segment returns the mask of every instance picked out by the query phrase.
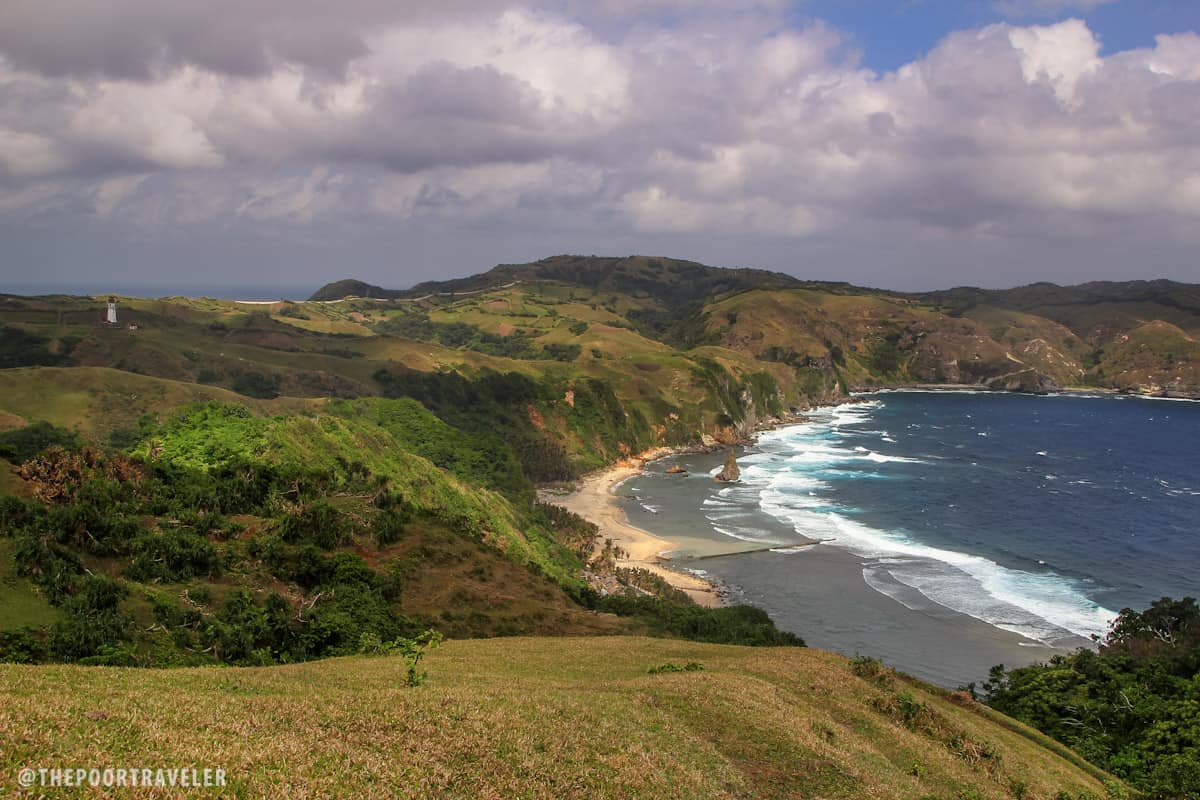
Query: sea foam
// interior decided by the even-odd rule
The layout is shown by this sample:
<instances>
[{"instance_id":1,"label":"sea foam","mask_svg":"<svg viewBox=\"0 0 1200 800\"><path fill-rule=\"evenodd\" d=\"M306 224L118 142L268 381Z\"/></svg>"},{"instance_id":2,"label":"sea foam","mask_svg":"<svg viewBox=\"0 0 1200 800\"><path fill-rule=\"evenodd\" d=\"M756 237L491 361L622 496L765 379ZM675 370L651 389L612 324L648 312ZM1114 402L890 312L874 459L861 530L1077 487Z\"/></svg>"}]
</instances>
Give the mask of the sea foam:
<instances>
[{"instance_id":1,"label":"sea foam","mask_svg":"<svg viewBox=\"0 0 1200 800\"><path fill-rule=\"evenodd\" d=\"M863 579L874 589L912 608L914 590L931 602L1041 642L1054 643L1105 632L1115 613L1089 599L1078 581L1049 571L1033 572L1004 566L984 556L924 543L907 531L877 529L853 519L838 505L836 489L825 479L831 468L866 461L881 464L929 464L922 459L879 453L864 445L847 443L864 435L876 403L860 403L815 414L811 422L763 433L755 458L747 459L738 491L721 490L723 502L745 502L757 497L759 509L785 522L806 538L851 551L865 560ZM721 527L735 538L772 544L768 537L754 538L761 532Z\"/></svg>"}]
</instances>

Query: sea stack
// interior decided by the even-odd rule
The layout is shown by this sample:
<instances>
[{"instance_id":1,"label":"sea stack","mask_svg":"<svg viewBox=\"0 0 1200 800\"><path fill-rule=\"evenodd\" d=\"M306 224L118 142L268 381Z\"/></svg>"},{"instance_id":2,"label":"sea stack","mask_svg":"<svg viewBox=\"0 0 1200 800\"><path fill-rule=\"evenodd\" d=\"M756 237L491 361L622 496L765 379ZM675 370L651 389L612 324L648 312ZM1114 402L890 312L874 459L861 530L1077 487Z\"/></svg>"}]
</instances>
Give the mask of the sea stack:
<instances>
[{"instance_id":1,"label":"sea stack","mask_svg":"<svg viewBox=\"0 0 1200 800\"><path fill-rule=\"evenodd\" d=\"M740 469L736 462L734 451L731 448L728 452L723 468L715 477L716 481L728 482L740 480Z\"/></svg>"}]
</instances>

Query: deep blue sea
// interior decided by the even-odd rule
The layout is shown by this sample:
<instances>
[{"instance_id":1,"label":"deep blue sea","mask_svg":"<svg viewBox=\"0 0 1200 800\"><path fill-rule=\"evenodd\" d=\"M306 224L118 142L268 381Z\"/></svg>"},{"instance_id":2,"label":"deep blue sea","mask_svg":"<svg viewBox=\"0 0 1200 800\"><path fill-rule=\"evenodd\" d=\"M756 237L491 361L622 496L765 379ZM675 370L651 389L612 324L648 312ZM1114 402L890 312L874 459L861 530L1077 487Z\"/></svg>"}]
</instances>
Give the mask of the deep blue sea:
<instances>
[{"instance_id":1,"label":"deep blue sea","mask_svg":"<svg viewBox=\"0 0 1200 800\"><path fill-rule=\"evenodd\" d=\"M742 460L742 483L716 491L704 501L706 517L718 531L737 538L772 543L771 532L756 528L746 509L752 503L799 534L863 558L863 579L875 590L908 605L914 591L938 605L1052 646L1103 632L1121 607L1142 608L1161 596L1200 596L1200 404L1128 397L1034 396L987 393L896 392L872 395L868 402L817 412L810 422L765 433Z\"/></svg>"}]
</instances>

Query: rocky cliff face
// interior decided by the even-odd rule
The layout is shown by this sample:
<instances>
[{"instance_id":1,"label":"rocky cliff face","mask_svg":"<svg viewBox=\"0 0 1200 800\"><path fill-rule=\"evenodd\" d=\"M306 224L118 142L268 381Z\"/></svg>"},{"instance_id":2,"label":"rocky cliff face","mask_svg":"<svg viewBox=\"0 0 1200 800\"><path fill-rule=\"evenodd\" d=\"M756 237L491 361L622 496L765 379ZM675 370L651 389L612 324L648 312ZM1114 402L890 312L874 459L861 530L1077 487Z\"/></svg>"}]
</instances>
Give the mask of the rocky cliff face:
<instances>
[{"instance_id":1,"label":"rocky cliff face","mask_svg":"<svg viewBox=\"0 0 1200 800\"><path fill-rule=\"evenodd\" d=\"M1058 391L1064 388L1056 380L1033 369L1029 369L1013 373L997 376L987 380L984 384L987 388L995 390L1041 394Z\"/></svg>"}]
</instances>

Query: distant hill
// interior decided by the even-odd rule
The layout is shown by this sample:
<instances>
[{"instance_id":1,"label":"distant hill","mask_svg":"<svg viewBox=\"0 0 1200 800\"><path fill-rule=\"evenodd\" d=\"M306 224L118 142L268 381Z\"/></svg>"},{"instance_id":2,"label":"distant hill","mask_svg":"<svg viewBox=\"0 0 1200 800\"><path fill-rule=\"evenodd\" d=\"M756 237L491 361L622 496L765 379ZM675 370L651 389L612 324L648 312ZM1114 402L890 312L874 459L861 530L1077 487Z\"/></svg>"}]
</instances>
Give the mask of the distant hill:
<instances>
[{"instance_id":1,"label":"distant hill","mask_svg":"<svg viewBox=\"0 0 1200 800\"><path fill-rule=\"evenodd\" d=\"M344 279L326 285L317 290L308 300L313 301L329 301L338 300L348 297L377 298L386 299L403 296L405 292L394 290L390 290L353 279Z\"/></svg>"},{"instance_id":2,"label":"distant hill","mask_svg":"<svg viewBox=\"0 0 1200 800\"><path fill-rule=\"evenodd\" d=\"M413 298L427 295L446 296L490 289L514 282L549 281L578 286L597 292L616 292L640 298L649 297L664 303L692 303L734 292L756 289L806 286L832 290L850 285L825 282L806 282L785 274L763 270L712 267L689 261L649 256L611 257L560 255L525 264L501 264L484 273L457 279L423 282L407 290L389 290L348 279L326 285L313 294L312 300L332 300L347 296Z\"/></svg>"},{"instance_id":3,"label":"distant hill","mask_svg":"<svg viewBox=\"0 0 1200 800\"><path fill-rule=\"evenodd\" d=\"M997 388L1040 392L1068 385L1187 396L1200 392L1200 286L1164 280L1086 283L1074 287L1040 283L1002 291L966 287L923 293L902 293L831 282L809 281L764 270L716 268L688 261L642 256L618 258L562 255L527 264L499 265L488 272L460 279L423 283L407 290L387 290L352 280L325 286L313 297L328 300L351 295L394 298L413 304L448 304L523 285L536 294L538 285L575 286L574 298L606 303L642 335L683 351L717 343L764 361L819 368L828 386L831 368L839 372L842 387L918 383L982 384Z\"/></svg>"}]
</instances>

